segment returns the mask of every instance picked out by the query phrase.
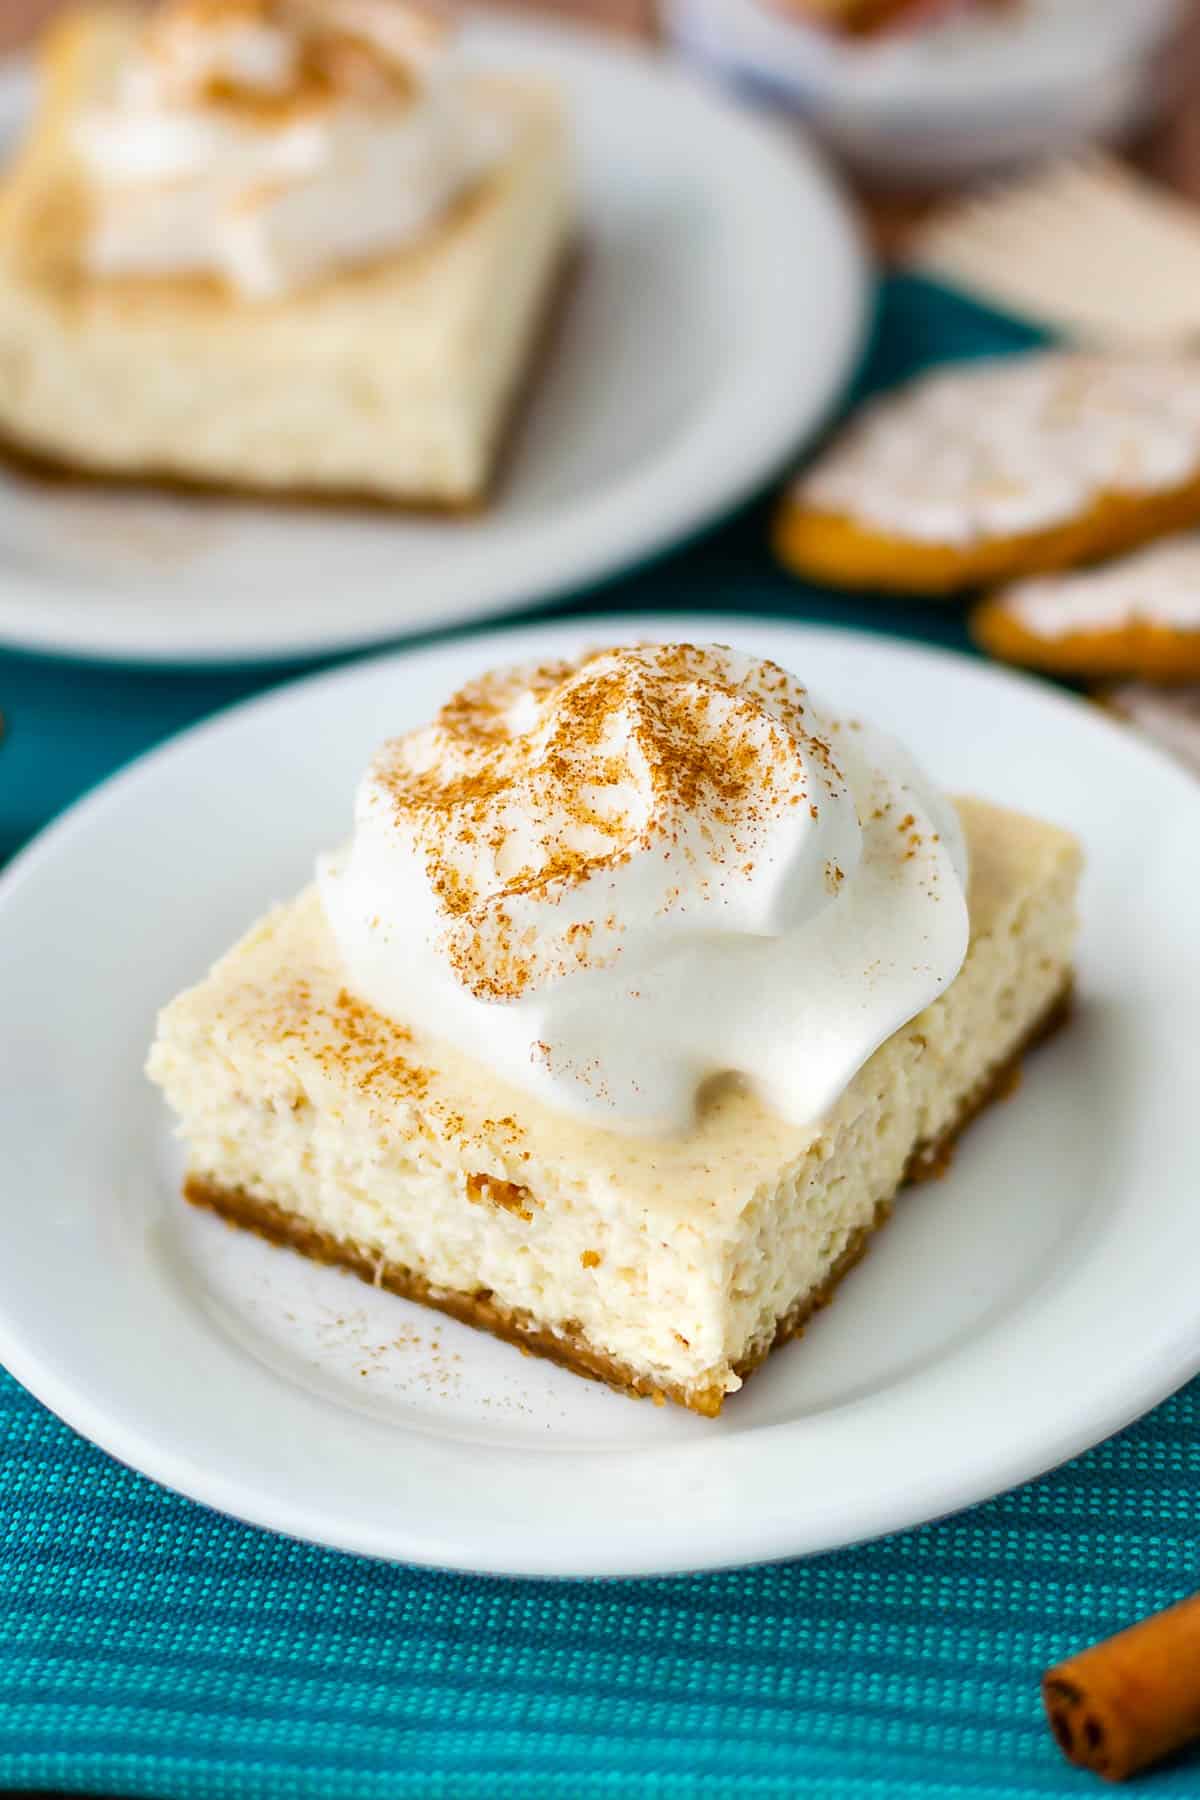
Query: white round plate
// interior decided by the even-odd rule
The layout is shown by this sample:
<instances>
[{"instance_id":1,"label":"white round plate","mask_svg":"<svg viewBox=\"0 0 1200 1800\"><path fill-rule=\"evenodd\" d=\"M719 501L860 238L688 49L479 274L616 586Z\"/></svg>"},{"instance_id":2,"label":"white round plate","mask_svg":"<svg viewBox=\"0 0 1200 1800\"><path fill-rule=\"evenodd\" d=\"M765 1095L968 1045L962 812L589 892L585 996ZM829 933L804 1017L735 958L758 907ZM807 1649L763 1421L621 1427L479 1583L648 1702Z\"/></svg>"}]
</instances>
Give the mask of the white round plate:
<instances>
[{"instance_id":1,"label":"white round plate","mask_svg":"<svg viewBox=\"0 0 1200 1800\"><path fill-rule=\"evenodd\" d=\"M47 487L0 473L0 642L123 660L182 663L298 657L337 650L516 608L595 581L664 548L731 508L771 476L822 423L852 367L862 335L867 289L864 258L849 214L815 154L654 57L566 27L492 20L471 25L467 42L477 63L542 72L562 84L575 126L582 209L580 266L494 503L477 518L421 518ZM0 88L0 121L28 103L27 82Z\"/></svg>"},{"instance_id":2,"label":"white round plate","mask_svg":"<svg viewBox=\"0 0 1200 1800\"><path fill-rule=\"evenodd\" d=\"M850 634L716 618L658 617L516 631L384 659L285 688L188 733L114 780L48 831L0 880L0 1241L0 1359L56 1413L125 1462L215 1508L307 1540L407 1561L513 1574L612 1575L695 1569L803 1554L921 1522L995 1493L1082 1450L1158 1401L1200 1367L1200 1143L1195 1130L1195 1030L1200 991L1200 786L1101 713L1035 684L958 658ZM434 698L498 660L568 652L608 638L716 637L778 659L827 695L903 734L942 783L1041 812L1080 831L1088 849L1078 1017L1033 1063L1019 1095L974 1126L944 1182L912 1191L866 1261L800 1341L776 1353L715 1422L629 1400L327 1268L261 1244L183 1206L165 1109L140 1073L158 1005L201 973L259 912L306 881L316 852L346 833L354 781L376 741L427 716Z\"/></svg>"}]
</instances>

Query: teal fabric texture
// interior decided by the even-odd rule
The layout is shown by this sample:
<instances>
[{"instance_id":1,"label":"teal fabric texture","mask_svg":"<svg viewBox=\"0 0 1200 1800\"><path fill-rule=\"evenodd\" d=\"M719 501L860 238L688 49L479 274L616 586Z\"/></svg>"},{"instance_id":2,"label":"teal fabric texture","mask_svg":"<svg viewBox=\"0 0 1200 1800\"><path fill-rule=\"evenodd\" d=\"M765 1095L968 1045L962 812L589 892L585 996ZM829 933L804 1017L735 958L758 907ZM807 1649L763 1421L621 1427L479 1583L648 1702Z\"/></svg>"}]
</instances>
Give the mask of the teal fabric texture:
<instances>
[{"instance_id":1,"label":"teal fabric texture","mask_svg":"<svg viewBox=\"0 0 1200 1800\"><path fill-rule=\"evenodd\" d=\"M1056 1658L1200 1587L1200 1382L1069 1467L952 1520L816 1560L705 1576L607 1584L511 1582L390 1566L304 1546L227 1520L161 1489L82 1441L0 1371L0 1787L188 1800L603 1800L627 1795L679 1800L913 1800L927 1796L1006 1800L1089 1792L1091 1782L1062 1763L1039 1714L1038 1673ZM86 665L0 654L0 858L103 776L193 720L279 680L288 671L151 672ZM850 624L965 648L961 614L952 607L845 598L800 587L775 568L765 545L766 498L657 564L536 616L647 608L728 611ZM1036 340L1027 329L914 280L886 283L858 391L882 386L933 360L1017 350ZM1200 1760L1184 1761L1132 1785L1131 1792L1200 1796ZM5 1192L4 1205L38 1204L38 1196ZM1071 1368L1046 1379L1085 1380Z\"/></svg>"}]
</instances>

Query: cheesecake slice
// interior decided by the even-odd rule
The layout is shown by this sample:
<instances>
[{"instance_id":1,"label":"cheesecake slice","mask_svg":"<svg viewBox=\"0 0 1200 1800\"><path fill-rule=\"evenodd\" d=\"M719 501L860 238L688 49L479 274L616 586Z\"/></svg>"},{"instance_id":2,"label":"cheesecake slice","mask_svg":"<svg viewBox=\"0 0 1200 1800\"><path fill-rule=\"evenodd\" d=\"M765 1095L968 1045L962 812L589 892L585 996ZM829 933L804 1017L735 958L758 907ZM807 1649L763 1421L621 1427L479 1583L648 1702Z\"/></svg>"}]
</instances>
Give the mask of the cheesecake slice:
<instances>
[{"instance_id":1,"label":"cheesecake slice","mask_svg":"<svg viewBox=\"0 0 1200 1800\"><path fill-rule=\"evenodd\" d=\"M0 442L25 461L58 473L314 499L360 499L415 508L470 509L483 501L568 264L573 217L567 126L555 91L536 79L466 75L462 83L504 152L401 247L364 255L352 195L339 217L334 182L357 180L372 149L369 111L351 121L362 133L320 179L274 192L267 183L247 189L238 230L247 277L268 283L295 276L316 242L316 217L326 240L357 248L357 260L314 272L283 291L245 294L212 272L147 273L155 258L190 252L192 223L165 183L144 198L135 185L101 217L80 148L82 124L113 106L121 74L138 53L138 13L100 4L68 17L46 44L41 98L32 131L0 188ZM378 171L368 192L386 236L389 186ZM431 151L425 181L444 178Z\"/></svg>"},{"instance_id":2,"label":"cheesecake slice","mask_svg":"<svg viewBox=\"0 0 1200 1800\"><path fill-rule=\"evenodd\" d=\"M972 798L956 802L969 854L969 946L960 970L942 994L878 1048L816 1125L791 1125L733 1078L708 1085L692 1129L661 1138L617 1134L551 1109L501 1081L479 1062L372 1009L352 994L316 888L270 913L196 986L165 1008L148 1068L175 1112L187 1150L186 1198L264 1237L424 1303L629 1393L669 1399L710 1417L774 1347L795 1336L851 1268L907 1183L940 1171L962 1127L1005 1087L1022 1054L1063 1018L1070 996L1080 849L1065 831Z\"/></svg>"}]
</instances>

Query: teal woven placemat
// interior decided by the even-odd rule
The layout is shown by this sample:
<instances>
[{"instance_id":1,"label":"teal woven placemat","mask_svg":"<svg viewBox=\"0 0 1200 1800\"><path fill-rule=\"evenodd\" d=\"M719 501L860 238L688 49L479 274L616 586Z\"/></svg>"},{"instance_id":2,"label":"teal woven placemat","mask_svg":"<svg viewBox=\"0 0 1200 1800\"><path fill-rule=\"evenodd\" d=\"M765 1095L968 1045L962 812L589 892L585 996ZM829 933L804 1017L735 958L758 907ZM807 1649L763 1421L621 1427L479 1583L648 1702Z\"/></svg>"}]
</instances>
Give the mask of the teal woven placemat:
<instances>
[{"instance_id":1,"label":"teal woven placemat","mask_svg":"<svg viewBox=\"0 0 1200 1800\"><path fill-rule=\"evenodd\" d=\"M858 1800L960 1795L985 1800L1088 1791L1091 1782L1063 1766L1038 1716L1037 1675L1056 1656L1200 1585L1200 1383L1071 1467L953 1521L812 1562L688 1579L600 1585L511 1583L392 1567L311 1549L227 1521L161 1490L82 1442L0 1373L0 1785L193 1800L572 1800L619 1796ZM0 655L0 701L10 732L0 756L0 853L7 853L81 790L170 731L267 683L262 674L150 675ZM757 506L689 549L567 608L709 607L869 625L961 645L961 619L949 608L847 602L796 587L775 571L763 547L763 509ZM1029 334L933 289L900 281L888 287L864 385L878 385L932 358L1018 348ZM1185 1764L1135 1785L1136 1791L1200 1795L1200 1764ZM5 1192L4 1205L38 1204L38 1196Z\"/></svg>"}]
</instances>

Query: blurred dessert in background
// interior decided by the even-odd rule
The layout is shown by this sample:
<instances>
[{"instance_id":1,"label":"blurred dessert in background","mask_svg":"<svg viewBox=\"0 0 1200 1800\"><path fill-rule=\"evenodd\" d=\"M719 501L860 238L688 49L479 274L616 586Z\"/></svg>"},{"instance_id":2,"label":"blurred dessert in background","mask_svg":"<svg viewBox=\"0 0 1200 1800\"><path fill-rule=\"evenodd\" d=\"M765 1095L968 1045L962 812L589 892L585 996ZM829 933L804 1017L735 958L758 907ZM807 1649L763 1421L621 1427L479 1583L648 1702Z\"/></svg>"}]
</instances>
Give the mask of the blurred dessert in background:
<instances>
[{"instance_id":1,"label":"blurred dessert in background","mask_svg":"<svg viewBox=\"0 0 1200 1800\"><path fill-rule=\"evenodd\" d=\"M1125 557L1060 574L1046 575L1004 588L975 605L970 620L972 635L981 648L1000 659L1074 679L1135 678L1145 684L1175 684L1200 682L1200 534L1168 536Z\"/></svg>"},{"instance_id":2,"label":"blurred dessert in background","mask_svg":"<svg viewBox=\"0 0 1200 1800\"><path fill-rule=\"evenodd\" d=\"M867 404L790 487L777 520L776 545L786 566L806 578L839 587L938 595L1073 567L1200 523L1200 360L1162 356L1125 357L1050 350L941 365Z\"/></svg>"},{"instance_id":3,"label":"blurred dessert in background","mask_svg":"<svg viewBox=\"0 0 1200 1800\"><path fill-rule=\"evenodd\" d=\"M1195 204L1105 152L1093 151L1084 156L1052 160L1018 177L949 200L907 234L900 257L904 267L966 293L991 306L1094 347L1185 350L1200 341L1200 213Z\"/></svg>"},{"instance_id":4,"label":"blurred dessert in background","mask_svg":"<svg viewBox=\"0 0 1200 1800\"><path fill-rule=\"evenodd\" d=\"M769 0L772 4L801 21L817 24L827 29L852 35L863 34L894 27L914 26L927 23L932 17L974 4L1000 6L1013 4L1015 0Z\"/></svg>"},{"instance_id":5,"label":"blurred dessert in background","mask_svg":"<svg viewBox=\"0 0 1200 1800\"><path fill-rule=\"evenodd\" d=\"M900 16L912 10L912 0L772 0L773 4L803 21L814 23L831 30L855 33L881 28L896 21Z\"/></svg>"},{"instance_id":6,"label":"blurred dessert in background","mask_svg":"<svg viewBox=\"0 0 1200 1800\"><path fill-rule=\"evenodd\" d=\"M73 471L327 497L350 494L406 504L467 506L481 499L573 232L567 131L557 96L539 81L476 74L464 65L444 15L400 0L170 0L147 17L129 7L98 5L69 14L45 41L43 94L31 134L0 192L0 430L13 447Z\"/></svg>"},{"instance_id":7,"label":"blurred dessert in background","mask_svg":"<svg viewBox=\"0 0 1200 1800\"><path fill-rule=\"evenodd\" d=\"M174 0L150 19L136 45L122 32L104 89L85 98L70 135L88 187L80 262L91 276L211 276L244 298L269 298L295 291L324 275L399 249L426 234L461 193L494 169L509 140L509 122L494 107L479 104L449 68L447 25L432 11L382 0L291 0L269 6L250 0Z\"/></svg>"},{"instance_id":8,"label":"blurred dessert in background","mask_svg":"<svg viewBox=\"0 0 1200 1800\"><path fill-rule=\"evenodd\" d=\"M665 30L678 46L708 70L819 133L856 172L879 185L941 187L1097 142L1118 139L1148 123L1186 83L1195 61L1177 53L1193 16L1189 0L981 0L901 6L898 0L661 0Z\"/></svg>"}]
</instances>

